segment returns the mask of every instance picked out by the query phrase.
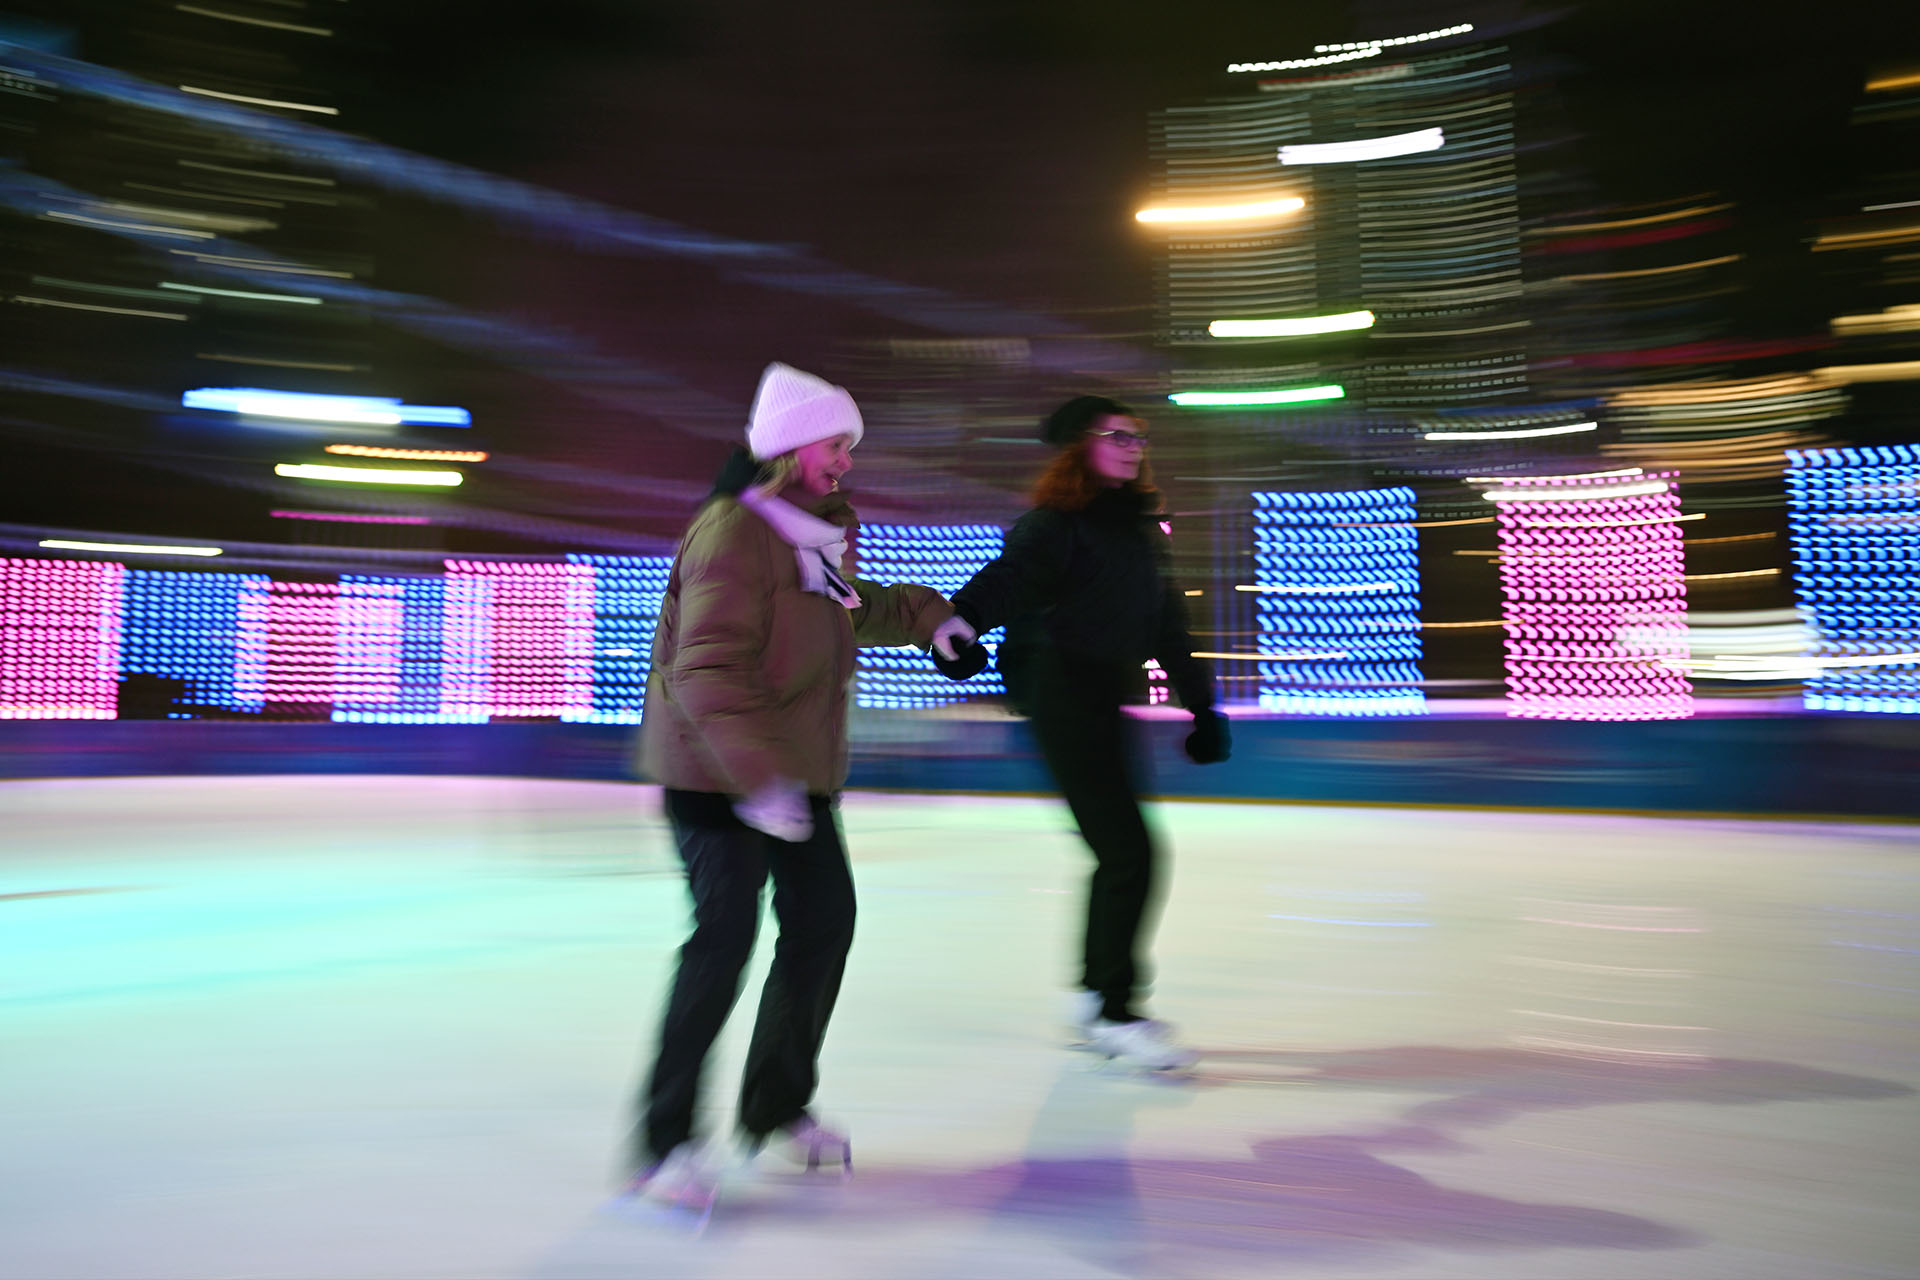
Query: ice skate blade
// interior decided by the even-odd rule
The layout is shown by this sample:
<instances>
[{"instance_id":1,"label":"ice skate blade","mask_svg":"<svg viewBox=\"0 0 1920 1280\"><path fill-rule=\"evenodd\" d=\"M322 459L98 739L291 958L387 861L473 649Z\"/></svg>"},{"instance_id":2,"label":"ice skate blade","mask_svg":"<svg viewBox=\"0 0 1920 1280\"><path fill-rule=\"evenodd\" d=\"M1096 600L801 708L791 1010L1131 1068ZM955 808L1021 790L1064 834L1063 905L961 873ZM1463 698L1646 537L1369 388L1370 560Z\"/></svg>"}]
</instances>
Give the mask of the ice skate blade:
<instances>
[{"instance_id":1,"label":"ice skate blade","mask_svg":"<svg viewBox=\"0 0 1920 1280\"><path fill-rule=\"evenodd\" d=\"M692 1236L700 1236L708 1229L718 1197L716 1193L701 1200L668 1201L646 1196L643 1191L622 1191L602 1206L602 1213L625 1222L668 1229Z\"/></svg>"}]
</instances>

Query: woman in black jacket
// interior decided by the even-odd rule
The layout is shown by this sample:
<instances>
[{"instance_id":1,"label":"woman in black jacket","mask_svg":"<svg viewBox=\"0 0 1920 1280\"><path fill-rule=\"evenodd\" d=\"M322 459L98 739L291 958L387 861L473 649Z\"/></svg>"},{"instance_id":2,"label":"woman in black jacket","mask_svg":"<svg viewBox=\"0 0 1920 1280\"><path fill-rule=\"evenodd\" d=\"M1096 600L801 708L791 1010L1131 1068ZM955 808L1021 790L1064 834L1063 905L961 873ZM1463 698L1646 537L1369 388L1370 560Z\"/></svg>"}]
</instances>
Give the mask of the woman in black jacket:
<instances>
[{"instance_id":1,"label":"woman in black jacket","mask_svg":"<svg viewBox=\"0 0 1920 1280\"><path fill-rule=\"evenodd\" d=\"M1158 899L1160 855L1141 811L1135 776L1138 731L1121 709L1144 688L1144 663L1156 661L1195 720L1185 750L1199 764L1225 760L1230 744L1225 720L1214 710L1214 685L1209 665L1193 656L1183 601L1171 578L1168 540L1160 525L1159 499L1145 464L1146 426L1132 410L1104 397L1080 395L1046 418L1042 436L1062 451L1036 484L1033 507L1012 527L1000 556L985 566L952 598L956 616L935 633L935 651L949 666L978 634L1006 625L998 662L1015 709L1030 717L1043 756L1096 861L1087 902L1083 965L1073 1020L1084 1040L1107 1055L1161 1070L1190 1066L1196 1055L1174 1043L1166 1025L1142 1016L1135 1005L1147 976L1143 952Z\"/></svg>"}]
</instances>

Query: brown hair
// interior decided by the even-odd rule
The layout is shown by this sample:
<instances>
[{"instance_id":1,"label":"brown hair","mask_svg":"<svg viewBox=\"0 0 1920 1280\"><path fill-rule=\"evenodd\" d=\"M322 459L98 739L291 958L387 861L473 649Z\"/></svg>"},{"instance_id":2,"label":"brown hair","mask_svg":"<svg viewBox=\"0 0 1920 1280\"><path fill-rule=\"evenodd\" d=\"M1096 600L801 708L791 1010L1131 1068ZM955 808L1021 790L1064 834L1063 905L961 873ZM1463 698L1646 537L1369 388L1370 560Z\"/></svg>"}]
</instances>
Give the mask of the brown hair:
<instances>
[{"instance_id":1,"label":"brown hair","mask_svg":"<svg viewBox=\"0 0 1920 1280\"><path fill-rule=\"evenodd\" d=\"M1077 512L1087 507L1108 485L1089 468L1086 458L1087 440L1084 434L1063 448L1036 481L1031 495L1034 506L1066 512ZM1143 457L1138 476L1118 486L1141 496L1145 510L1158 509L1159 492L1153 483L1150 467Z\"/></svg>"}]
</instances>

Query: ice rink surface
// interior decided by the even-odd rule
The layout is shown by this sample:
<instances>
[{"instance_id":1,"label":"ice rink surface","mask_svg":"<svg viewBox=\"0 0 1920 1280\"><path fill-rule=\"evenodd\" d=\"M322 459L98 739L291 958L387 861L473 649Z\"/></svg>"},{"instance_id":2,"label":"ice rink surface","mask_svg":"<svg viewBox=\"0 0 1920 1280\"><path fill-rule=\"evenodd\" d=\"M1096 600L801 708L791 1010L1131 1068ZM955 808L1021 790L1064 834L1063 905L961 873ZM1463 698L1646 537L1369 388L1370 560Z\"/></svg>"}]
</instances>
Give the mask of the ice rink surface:
<instances>
[{"instance_id":1,"label":"ice rink surface","mask_svg":"<svg viewBox=\"0 0 1920 1280\"><path fill-rule=\"evenodd\" d=\"M1179 802L1155 808L1174 862L1152 1007L1206 1055L1190 1081L1144 1079L1064 1048L1059 1026L1087 860L1056 800L852 794L843 813L862 901L859 934L823 1062L819 1112L853 1133L857 1174L847 1182L757 1165L733 1178L706 1230L609 1207L630 1107L687 911L654 790L603 783L335 776L13 782L0 797L0 1278L63 1278L922 1277L1337 1277L1835 1280L1920 1276L1919 827ZM723 1135L772 922L711 1069L705 1123Z\"/></svg>"}]
</instances>

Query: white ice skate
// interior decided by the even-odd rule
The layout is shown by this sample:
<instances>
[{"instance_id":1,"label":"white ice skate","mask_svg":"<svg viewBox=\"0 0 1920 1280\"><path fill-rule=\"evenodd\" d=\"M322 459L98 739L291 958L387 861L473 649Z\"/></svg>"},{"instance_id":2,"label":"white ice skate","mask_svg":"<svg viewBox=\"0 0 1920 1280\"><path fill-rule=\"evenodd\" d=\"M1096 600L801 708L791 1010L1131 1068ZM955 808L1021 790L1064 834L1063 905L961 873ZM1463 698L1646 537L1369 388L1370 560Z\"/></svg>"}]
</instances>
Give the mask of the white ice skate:
<instances>
[{"instance_id":1,"label":"white ice skate","mask_svg":"<svg viewBox=\"0 0 1920 1280\"><path fill-rule=\"evenodd\" d=\"M1170 1026L1157 1020L1145 1019L1128 1022L1114 1022L1099 1018L1093 1025L1088 1046L1110 1059L1156 1072L1179 1072L1192 1067L1199 1059L1198 1053L1174 1042Z\"/></svg>"},{"instance_id":2,"label":"white ice skate","mask_svg":"<svg viewBox=\"0 0 1920 1280\"><path fill-rule=\"evenodd\" d=\"M810 1172L826 1168L838 1171L841 1177L850 1177L852 1170L850 1139L846 1134L821 1126L810 1115L803 1116L767 1134L749 1137L746 1144L749 1161L765 1149L772 1149Z\"/></svg>"},{"instance_id":3,"label":"white ice skate","mask_svg":"<svg viewBox=\"0 0 1920 1280\"><path fill-rule=\"evenodd\" d=\"M687 1215L697 1224L703 1224L711 1213L719 1188L719 1170L713 1152L704 1143L689 1141L677 1145L662 1159L634 1176L623 1190L622 1198L630 1202Z\"/></svg>"}]
</instances>

